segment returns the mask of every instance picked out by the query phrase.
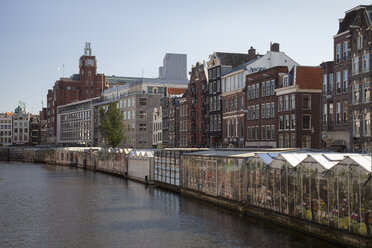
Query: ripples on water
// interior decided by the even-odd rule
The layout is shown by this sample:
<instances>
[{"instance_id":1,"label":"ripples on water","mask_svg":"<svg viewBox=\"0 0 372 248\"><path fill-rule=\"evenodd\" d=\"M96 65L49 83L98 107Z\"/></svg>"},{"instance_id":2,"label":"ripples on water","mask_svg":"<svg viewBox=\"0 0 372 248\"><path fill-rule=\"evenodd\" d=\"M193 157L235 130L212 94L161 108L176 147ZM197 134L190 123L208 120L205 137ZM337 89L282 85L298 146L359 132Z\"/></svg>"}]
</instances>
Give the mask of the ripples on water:
<instances>
[{"instance_id":1,"label":"ripples on water","mask_svg":"<svg viewBox=\"0 0 372 248\"><path fill-rule=\"evenodd\" d=\"M98 173L65 167L36 164L0 162L0 192L0 247L168 247L326 247L336 247L330 243L296 232L229 211L201 201L185 197L181 197L177 194L159 189L147 188L143 185L120 178Z\"/></svg>"}]
</instances>

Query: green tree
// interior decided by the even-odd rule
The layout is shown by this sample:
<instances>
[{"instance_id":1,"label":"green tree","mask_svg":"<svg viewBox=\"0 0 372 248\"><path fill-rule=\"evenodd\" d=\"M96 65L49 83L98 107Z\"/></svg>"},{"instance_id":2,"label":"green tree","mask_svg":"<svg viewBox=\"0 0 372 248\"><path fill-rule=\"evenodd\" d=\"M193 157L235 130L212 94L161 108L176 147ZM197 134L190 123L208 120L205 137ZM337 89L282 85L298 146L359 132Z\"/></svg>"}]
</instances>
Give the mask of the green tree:
<instances>
[{"instance_id":1,"label":"green tree","mask_svg":"<svg viewBox=\"0 0 372 248\"><path fill-rule=\"evenodd\" d=\"M117 108L117 103L113 102L108 105L108 110L106 111L102 108L100 108L99 114L100 118L100 122L99 131L101 132L102 136L106 138L108 141L108 143L111 147L116 148L124 139L124 129L122 121L123 119L123 112Z\"/></svg>"}]
</instances>

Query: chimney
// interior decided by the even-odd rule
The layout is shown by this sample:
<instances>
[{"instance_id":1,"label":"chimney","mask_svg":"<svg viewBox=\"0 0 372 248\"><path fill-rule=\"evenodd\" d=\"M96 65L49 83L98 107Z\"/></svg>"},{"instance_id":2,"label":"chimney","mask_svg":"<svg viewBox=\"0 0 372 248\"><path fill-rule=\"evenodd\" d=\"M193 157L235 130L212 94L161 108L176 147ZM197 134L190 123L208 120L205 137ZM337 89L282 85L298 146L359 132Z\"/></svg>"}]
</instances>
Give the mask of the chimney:
<instances>
[{"instance_id":1,"label":"chimney","mask_svg":"<svg viewBox=\"0 0 372 248\"><path fill-rule=\"evenodd\" d=\"M337 19L339 20L339 29L341 29L343 22L344 19L342 18Z\"/></svg>"},{"instance_id":2,"label":"chimney","mask_svg":"<svg viewBox=\"0 0 372 248\"><path fill-rule=\"evenodd\" d=\"M277 43L272 43L274 44L270 44L270 51L275 52L279 52L279 44Z\"/></svg>"},{"instance_id":3,"label":"chimney","mask_svg":"<svg viewBox=\"0 0 372 248\"><path fill-rule=\"evenodd\" d=\"M248 61L250 61L256 58L256 51L251 45L251 47L248 51Z\"/></svg>"}]
</instances>

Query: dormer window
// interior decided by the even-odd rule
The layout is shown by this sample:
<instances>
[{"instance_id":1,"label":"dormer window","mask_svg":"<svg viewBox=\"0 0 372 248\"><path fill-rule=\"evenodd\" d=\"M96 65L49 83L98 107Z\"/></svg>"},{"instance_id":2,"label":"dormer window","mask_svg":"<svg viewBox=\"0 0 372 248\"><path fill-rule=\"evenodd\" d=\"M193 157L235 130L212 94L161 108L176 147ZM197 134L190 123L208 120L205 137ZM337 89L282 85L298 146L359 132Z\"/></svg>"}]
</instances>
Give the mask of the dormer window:
<instances>
[{"instance_id":1,"label":"dormer window","mask_svg":"<svg viewBox=\"0 0 372 248\"><path fill-rule=\"evenodd\" d=\"M285 87L289 86L289 80L288 76L284 76L286 77L283 77L283 87Z\"/></svg>"},{"instance_id":2,"label":"dormer window","mask_svg":"<svg viewBox=\"0 0 372 248\"><path fill-rule=\"evenodd\" d=\"M363 35L360 34L358 37L357 46L358 49L362 49L363 47Z\"/></svg>"}]
</instances>

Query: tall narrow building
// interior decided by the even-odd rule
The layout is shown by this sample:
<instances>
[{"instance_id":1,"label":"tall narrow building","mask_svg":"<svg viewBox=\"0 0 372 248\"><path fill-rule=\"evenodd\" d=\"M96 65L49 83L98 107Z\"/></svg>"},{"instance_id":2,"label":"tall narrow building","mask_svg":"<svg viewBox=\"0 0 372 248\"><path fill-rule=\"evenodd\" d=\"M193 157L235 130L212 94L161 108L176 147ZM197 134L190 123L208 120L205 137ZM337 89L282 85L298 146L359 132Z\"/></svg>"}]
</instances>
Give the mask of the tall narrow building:
<instances>
[{"instance_id":1,"label":"tall narrow building","mask_svg":"<svg viewBox=\"0 0 372 248\"><path fill-rule=\"evenodd\" d=\"M321 63L323 74L322 120L322 144L323 148L328 150L345 151L366 152L371 151L372 138L371 133L371 112L372 104L370 94L372 72L370 68L371 61L372 41L372 5L361 5L345 12L345 17L339 20L339 28L337 33L334 37L334 56L333 61Z\"/></svg>"}]
</instances>

